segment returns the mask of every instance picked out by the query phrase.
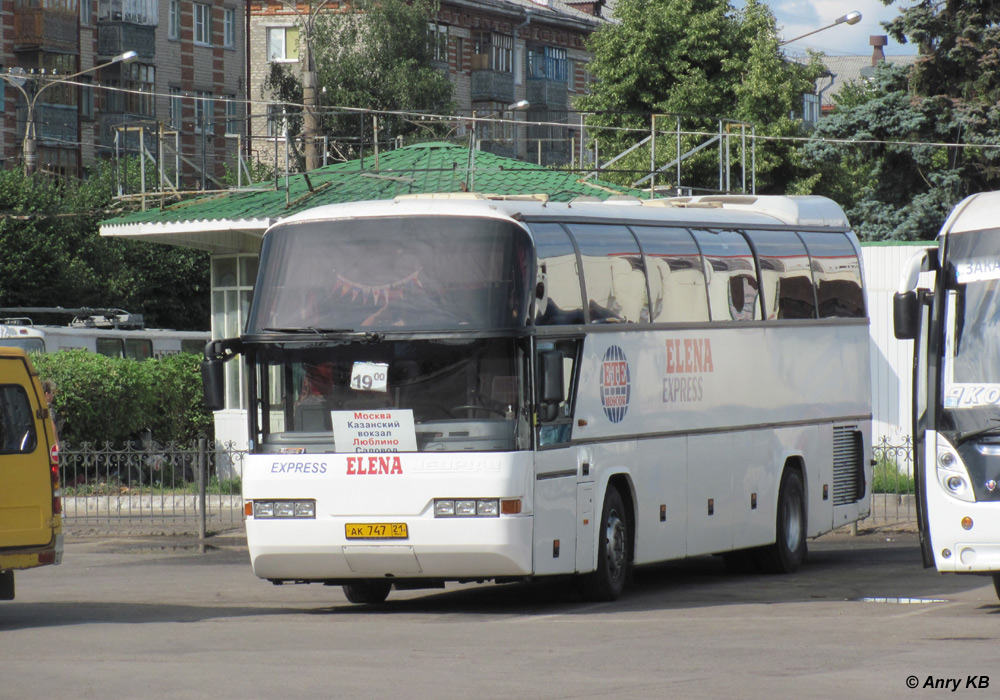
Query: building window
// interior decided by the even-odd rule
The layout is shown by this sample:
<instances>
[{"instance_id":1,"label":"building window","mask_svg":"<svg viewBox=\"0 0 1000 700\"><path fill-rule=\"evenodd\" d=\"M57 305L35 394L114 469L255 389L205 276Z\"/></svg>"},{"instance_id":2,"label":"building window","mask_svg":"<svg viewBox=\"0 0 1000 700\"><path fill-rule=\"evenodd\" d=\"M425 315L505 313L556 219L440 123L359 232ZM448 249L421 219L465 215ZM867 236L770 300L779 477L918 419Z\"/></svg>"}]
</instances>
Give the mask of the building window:
<instances>
[{"instance_id":1,"label":"building window","mask_svg":"<svg viewBox=\"0 0 1000 700\"><path fill-rule=\"evenodd\" d=\"M80 4L80 23L83 25L91 25L93 18L93 13L92 0L82 0Z\"/></svg>"},{"instance_id":2,"label":"building window","mask_svg":"<svg viewBox=\"0 0 1000 700\"><path fill-rule=\"evenodd\" d=\"M448 26L435 22L428 23L428 41L432 60L443 63L448 63Z\"/></svg>"},{"instance_id":3,"label":"building window","mask_svg":"<svg viewBox=\"0 0 1000 700\"><path fill-rule=\"evenodd\" d=\"M245 326L253 292L253 286L256 278L258 259L257 255L240 255L236 256L214 256L212 260L212 337L216 339L237 337ZM227 362L226 367L227 408L236 409L243 407L246 379L246 374L242 364L238 362Z\"/></svg>"},{"instance_id":4,"label":"building window","mask_svg":"<svg viewBox=\"0 0 1000 700\"><path fill-rule=\"evenodd\" d=\"M279 137L283 138L287 130L286 118L283 105L277 104L268 104L267 125L267 137Z\"/></svg>"},{"instance_id":5,"label":"building window","mask_svg":"<svg viewBox=\"0 0 1000 700\"><path fill-rule=\"evenodd\" d=\"M527 57L527 71L529 79L544 79L562 82L567 82L567 54L566 49L547 46L529 46Z\"/></svg>"},{"instance_id":6,"label":"building window","mask_svg":"<svg viewBox=\"0 0 1000 700\"><path fill-rule=\"evenodd\" d=\"M456 37L455 42L456 50L455 71L462 71L465 69L464 62L464 56L465 40L461 37Z\"/></svg>"},{"instance_id":7,"label":"building window","mask_svg":"<svg viewBox=\"0 0 1000 700\"><path fill-rule=\"evenodd\" d=\"M473 69L486 69L500 72L513 73L513 51L514 41L512 35L486 32L478 32L473 37L475 58Z\"/></svg>"},{"instance_id":8,"label":"building window","mask_svg":"<svg viewBox=\"0 0 1000 700\"><path fill-rule=\"evenodd\" d=\"M182 94L180 88L170 86L169 91L170 95L169 99L170 113L170 127L175 130L179 131L182 129L183 113L183 105Z\"/></svg>"},{"instance_id":9,"label":"building window","mask_svg":"<svg viewBox=\"0 0 1000 700\"><path fill-rule=\"evenodd\" d=\"M196 98L194 101L195 110L194 114L195 120L194 128L197 133L205 132L211 133L213 129L214 105L214 101L212 93L207 91L195 91Z\"/></svg>"},{"instance_id":10,"label":"building window","mask_svg":"<svg viewBox=\"0 0 1000 700\"><path fill-rule=\"evenodd\" d=\"M78 68L77 58L75 55L46 52L41 57L40 63L43 71L55 75L67 75L77 72ZM70 105L74 106L78 104L78 92L76 86L67 82L59 84L55 84L46 90L44 102L55 104Z\"/></svg>"},{"instance_id":11,"label":"building window","mask_svg":"<svg viewBox=\"0 0 1000 700\"><path fill-rule=\"evenodd\" d=\"M148 64L131 63L121 65L120 80L114 80L108 81L119 90L112 90L108 98L110 112L121 114L131 114L150 117L154 116L153 96L155 85L155 66Z\"/></svg>"},{"instance_id":12,"label":"building window","mask_svg":"<svg viewBox=\"0 0 1000 700\"><path fill-rule=\"evenodd\" d=\"M168 23L168 38L174 40L179 40L181 24L180 15L180 0L170 0Z\"/></svg>"},{"instance_id":13,"label":"building window","mask_svg":"<svg viewBox=\"0 0 1000 700\"><path fill-rule=\"evenodd\" d=\"M515 135L515 125L512 121L516 119L516 114L507 110L507 103L497 102L476 102L476 113L482 115L490 115L486 120L477 123L478 139L484 141L491 141L503 144L509 144L513 142Z\"/></svg>"},{"instance_id":14,"label":"building window","mask_svg":"<svg viewBox=\"0 0 1000 700\"><path fill-rule=\"evenodd\" d=\"M98 20L121 21L148 26L156 26L158 22L158 0L98 0Z\"/></svg>"},{"instance_id":15,"label":"building window","mask_svg":"<svg viewBox=\"0 0 1000 700\"><path fill-rule=\"evenodd\" d=\"M238 136L241 132L241 121L239 117L239 105L234 95L225 96L226 120L226 130L225 132L227 136Z\"/></svg>"},{"instance_id":16,"label":"building window","mask_svg":"<svg viewBox=\"0 0 1000 700\"><path fill-rule=\"evenodd\" d=\"M236 41L236 10L232 8L224 8L224 48L234 48Z\"/></svg>"},{"instance_id":17,"label":"building window","mask_svg":"<svg viewBox=\"0 0 1000 700\"><path fill-rule=\"evenodd\" d=\"M194 13L194 44L211 45L212 32L211 21L211 6L207 4L195 2L193 3Z\"/></svg>"},{"instance_id":18,"label":"building window","mask_svg":"<svg viewBox=\"0 0 1000 700\"><path fill-rule=\"evenodd\" d=\"M299 57L299 29L297 26L267 28L267 52L268 60L274 62L297 61Z\"/></svg>"}]
</instances>

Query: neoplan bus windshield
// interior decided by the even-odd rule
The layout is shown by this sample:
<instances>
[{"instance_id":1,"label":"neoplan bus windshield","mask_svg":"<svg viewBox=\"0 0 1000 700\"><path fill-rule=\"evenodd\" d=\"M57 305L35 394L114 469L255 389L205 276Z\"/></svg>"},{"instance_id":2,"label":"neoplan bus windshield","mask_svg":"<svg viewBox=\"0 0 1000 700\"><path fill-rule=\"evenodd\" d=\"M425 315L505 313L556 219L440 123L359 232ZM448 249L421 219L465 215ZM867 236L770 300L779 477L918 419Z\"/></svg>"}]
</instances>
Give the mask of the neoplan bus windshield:
<instances>
[{"instance_id":1,"label":"neoplan bus windshield","mask_svg":"<svg viewBox=\"0 0 1000 700\"><path fill-rule=\"evenodd\" d=\"M249 334L296 331L477 330L519 328L526 324L528 300L526 275L529 243L527 233L509 222L480 218L456 217L387 217L294 223L276 227L264 239L256 297L248 323Z\"/></svg>"}]
</instances>

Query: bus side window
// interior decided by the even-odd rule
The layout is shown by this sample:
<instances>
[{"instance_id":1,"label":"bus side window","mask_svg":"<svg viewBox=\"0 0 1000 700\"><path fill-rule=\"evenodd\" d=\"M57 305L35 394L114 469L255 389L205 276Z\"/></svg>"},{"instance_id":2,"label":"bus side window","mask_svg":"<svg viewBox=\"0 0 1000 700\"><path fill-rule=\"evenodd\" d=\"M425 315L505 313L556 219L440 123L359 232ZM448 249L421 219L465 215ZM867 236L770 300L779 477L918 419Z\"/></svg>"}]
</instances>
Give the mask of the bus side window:
<instances>
[{"instance_id":1,"label":"bus side window","mask_svg":"<svg viewBox=\"0 0 1000 700\"><path fill-rule=\"evenodd\" d=\"M539 418L538 445L542 446L566 443L571 439L572 422L576 389L576 376L577 362L580 343L579 339L563 339L555 341L540 341L537 346L539 358L537 364L539 377L537 390L541 404L546 362L551 368L552 362L561 362L563 396L545 406L540 405L538 413Z\"/></svg>"},{"instance_id":2,"label":"bus side window","mask_svg":"<svg viewBox=\"0 0 1000 700\"><path fill-rule=\"evenodd\" d=\"M842 233L801 232L801 236L807 246L812 262L813 273L817 283L817 293L820 318L840 317L845 318L864 318L866 314L860 263L851 241Z\"/></svg>"},{"instance_id":3,"label":"bus side window","mask_svg":"<svg viewBox=\"0 0 1000 700\"><path fill-rule=\"evenodd\" d=\"M15 385L7 385L0 388L0 453L7 454L20 453L25 454L33 452L37 445L37 436L30 403L28 396L23 387Z\"/></svg>"},{"instance_id":4,"label":"bus side window","mask_svg":"<svg viewBox=\"0 0 1000 700\"><path fill-rule=\"evenodd\" d=\"M149 359L153 356L152 345L152 341L148 339L125 338L125 357L132 359L139 360Z\"/></svg>"},{"instance_id":5,"label":"bus side window","mask_svg":"<svg viewBox=\"0 0 1000 700\"><path fill-rule=\"evenodd\" d=\"M579 249L581 258L591 323L627 323L646 322L649 318L649 307L644 266L637 242L628 227L621 225L593 224L570 224L569 230Z\"/></svg>"},{"instance_id":6,"label":"bus side window","mask_svg":"<svg viewBox=\"0 0 1000 700\"><path fill-rule=\"evenodd\" d=\"M122 340L117 338L101 337L96 338L96 353L111 357L116 357L120 358L124 356Z\"/></svg>"},{"instance_id":7,"label":"bus side window","mask_svg":"<svg viewBox=\"0 0 1000 700\"><path fill-rule=\"evenodd\" d=\"M765 309L765 319L816 319L816 296L809 257L805 247L798 235L792 231L747 231L748 235L757 251L761 272L761 294Z\"/></svg>"},{"instance_id":8,"label":"bus side window","mask_svg":"<svg viewBox=\"0 0 1000 700\"><path fill-rule=\"evenodd\" d=\"M535 326L562 325L578 325L584 323L581 282L578 270L576 251L565 230L559 224L536 223L529 225L536 248L537 264L535 287Z\"/></svg>"},{"instance_id":9,"label":"bus side window","mask_svg":"<svg viewBox=\"0 0 1000 700\"><path fill-rule=\"evenodd\" d=\"M651 321L656 322L705 322L709 320L704 265L700 252L691 235L686 229L651 226L634 226L633 230L642 246L645 257L651 297Z\"/></svg>"},{"instance_id":10,"label":"bus side window","mask_svg":"<svg viewBox=\"0 0 1000 700\"><path fill-rule=\"evenodd\" d=\"M693 233L706 260L711 317L712 321L749 321L761 319L759 286L753 254L746 240L736 231L714 231L695 229Z\"/></svg>"}]
</instances>

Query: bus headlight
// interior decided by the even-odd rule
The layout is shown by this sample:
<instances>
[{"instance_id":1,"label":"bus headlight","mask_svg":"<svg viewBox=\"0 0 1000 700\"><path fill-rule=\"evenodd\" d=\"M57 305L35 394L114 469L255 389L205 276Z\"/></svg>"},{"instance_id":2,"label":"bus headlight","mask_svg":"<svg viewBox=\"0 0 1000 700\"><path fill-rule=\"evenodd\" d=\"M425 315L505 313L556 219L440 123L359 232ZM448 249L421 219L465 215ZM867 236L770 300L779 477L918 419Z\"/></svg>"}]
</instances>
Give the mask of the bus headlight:
<instances>
[{"instance_id":1,"label":"bus headlight","mask_svg":"<svg viewBox=\"0 0 1000 700\"><path fill-rule=\"evenodd\" d=\"M434 516L438 518L461 517L499 517L500 513L499 499L434 499Z\"/></svg>"},{"instance_id":2,"label":"bus headlight","mask_svg":"<svg viewBox=\"0 0 1000 700\"><path fill-rule=\"evenodd\" d=\"M937 458L936 471L938 480L943 489L951 496L960 500L968 502L975 502L975 496L968 473L956 451L948 442L939 436L937 444Z\"/></svg>"},{"instance_id":3,"label":"bus headlight","mask_svg":"<svg viewBox=\"0 0 1000 700\"><path fill-rule=\"evenodd\" d=\"M316 511L315 500L281 500L275 501L253 500L253 517L257 519L273 518L278 519L314 519Z\"/></svg>"}]
</instances>

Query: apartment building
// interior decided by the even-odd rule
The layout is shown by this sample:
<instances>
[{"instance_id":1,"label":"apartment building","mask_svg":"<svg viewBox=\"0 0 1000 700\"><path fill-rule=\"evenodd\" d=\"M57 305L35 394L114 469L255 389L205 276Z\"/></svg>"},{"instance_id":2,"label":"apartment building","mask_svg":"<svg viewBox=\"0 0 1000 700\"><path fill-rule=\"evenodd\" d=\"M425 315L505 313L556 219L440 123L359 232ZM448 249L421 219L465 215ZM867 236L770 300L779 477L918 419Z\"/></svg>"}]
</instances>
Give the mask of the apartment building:
<instances>
[{"instance_id":1,"label":"apartment building","mask_svg":"<svg viewBox=\"0 0 1000 700\"><path fill-rule=\"evenodd\" d=\"M162 175L165 189L210 188L220 183L227 163L233 171L246 126L246 0L0 0L0 69L8 78L0 82L3 121L0 125L0 157L3 167L20 167L26 123L30 115L34 121L38 171L81 177L95 159L142 155L154 181ZM134 60L114 62L126 52L136 52Z\"/></svg>"},{"instance_id":2,"label":"apartment building","mask_svg":"<svg viewBox=\"0 0 1000 700\"><path fill-rule=\"evenodd\" d=\"M493 119L476 123L475 139L481 149L507 157L518 157L545 165L567 163L580 136L579 118L572 112L571 98L587 89L587 65L592 58L585 48L586 38L606 20L600 16L604 0L573 3L554 0L441 0L436 16L428 28L436 54L436 65L453 81L457 115ZM299 14L288 3L277 0L249 0L249 40L251 113L248 121L254 155L283 167L284 149L280 105L270 104L262 86L273 62L299 65L302 39L300 15L308 16L313 7L303 2L298 5ZM326 4L324 12L350 12L349 2ZM465 137L472 124L456 123L455 135ZM510 105L527 100L527 109L511 110ZM325 134L331 140L355 135Z\"/></svg>"}]
</instances>

